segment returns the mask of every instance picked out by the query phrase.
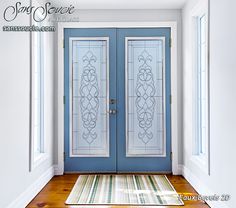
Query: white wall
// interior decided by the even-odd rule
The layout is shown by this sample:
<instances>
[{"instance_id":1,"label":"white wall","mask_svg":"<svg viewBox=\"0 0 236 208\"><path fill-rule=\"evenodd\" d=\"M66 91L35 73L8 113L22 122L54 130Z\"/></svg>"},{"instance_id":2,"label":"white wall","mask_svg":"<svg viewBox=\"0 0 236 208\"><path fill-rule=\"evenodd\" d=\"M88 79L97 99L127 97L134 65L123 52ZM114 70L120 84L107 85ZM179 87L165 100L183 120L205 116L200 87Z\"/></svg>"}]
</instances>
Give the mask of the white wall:
<instances>
[{"instance_id":1,"label":"white wall","mask_svg":"<svg viewBox=\"0 0 236 208\"><path fill-rule=\"evenodd\" d=\"M0 191L0 207L5 208L25 191L29 191L29 197L34 192L35 184L41 176L45 176L45 173L48 173L47 177L54 173L52 168L53 162L53 106L53 66L52 55L53 49L52 42L52 34L46 36L46 56L45 75L46 75L45 82L45 139L49 158L31 172L29 172L29 87L30 57L29 32L3 32L1 28L0 31L0 104L0 177L1 190ZM29 25L29 17L26 15L21 15L12 23L6 23L1 15L0 22L1 27L7 25ZM0 6L0 14L3 14L3 10L8 6L14 2L3 0ZM27 201L23 196L18 199L19 204L14 204L13 207L22 208L24 203L19 205L21 200ZM29 5L30 0L22 0L22 5Z\"/></svg>"},{"instance_id":2,"label":"white wall","mask_svg":"<svg viewBox=\"0 0 236 208\"><path fill-rule=\"evenodd\" d=\"M177 59L178 64L177 68L178 72L177 71L178 77L177 76L178 88L178 105L179 107L178 112L178 116L181 118L182 114L182 68L182 27L181 10L177 10L173 9L174 10L77 10L70 18L78 19L81 22L144 22L173 21L177 21L177 34L178 40L177 44L178 50L178 61ZM180 118L178 125L178 138L182 138L182 120ZM179 163L182 163L182 144L179 140ZM57 152L57 148L55 150L55 163L58 163ZM57 64L57 59L55 59L55 64ZM57 132L55 128L55 134L57 139L56 131ZM58 100L56 96L54 100ZM55 109L58 108L56 104ZM54 87L57 89L57 86ZM57 144L55 144L56 148Z\"/></svg>"},{"instance_id":3,"label":"white wall","mask_svg":"<svg viewBox=\"0 0 236 208\"><path fill-rule=\"evenodd\" d=\"M192 152L192 137L193 133L192 128L192 108L193 104L192 95L192 82L193 78L192 74L193 66L191 54L191 11L199 0L190 0L183 10L183 72L184 84L183 107L184 111L183 130L184 142L183 160L184 164L183 169L184 174L200 193L207 194L231 194L231 200L226 203L211 203L212 207L235 207L236 201L236 195L234 178L236 170L235 166L236 150L235 152L236 142L236 113L235 109L236 103L236 96L235 92L236 86L236 60L235 56L236 40L236 31L234 22L236 18L236 0L211 0L210 5L210 134L210 175L206 174L197 166L192 163L190 159Z\"/></svg>"}]
</instances>

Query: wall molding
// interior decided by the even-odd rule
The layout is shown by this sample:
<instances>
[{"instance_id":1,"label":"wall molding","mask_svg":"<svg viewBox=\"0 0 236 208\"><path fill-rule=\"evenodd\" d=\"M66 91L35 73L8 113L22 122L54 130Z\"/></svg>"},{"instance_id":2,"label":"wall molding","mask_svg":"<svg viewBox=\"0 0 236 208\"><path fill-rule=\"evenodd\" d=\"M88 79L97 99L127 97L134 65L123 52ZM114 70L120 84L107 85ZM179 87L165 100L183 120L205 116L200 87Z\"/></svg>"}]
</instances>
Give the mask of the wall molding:
<instances>
[{"instance_id":1,"label":"wall molding","mask_svg":"<svg viewBox=\"0 0 236 208\"><path fill-rule=\"evenodd\" d=\"M33 183L23 192L9 205L8 204L7 208L14 208L19 207L17 208L26 207L31 201L42 189L51 179L54 175L54 167L52 166L46 171Z\"/></svg>"},{"instance_id":2,"label":"wall molding","mask_svg":"<svg viewBox=\"0 0 236 208\"><path fill-rule=\"evenodd\" d=\"M190 169L183 165L179 165L179 173L183 176L184 176L186 180L190 183L197 192L202 195L214 195L215 193L200 180ZM225 202L219 201L208 201L207 204L212 208L229 208L226 204Z\"/></svg>"}]
</instances>

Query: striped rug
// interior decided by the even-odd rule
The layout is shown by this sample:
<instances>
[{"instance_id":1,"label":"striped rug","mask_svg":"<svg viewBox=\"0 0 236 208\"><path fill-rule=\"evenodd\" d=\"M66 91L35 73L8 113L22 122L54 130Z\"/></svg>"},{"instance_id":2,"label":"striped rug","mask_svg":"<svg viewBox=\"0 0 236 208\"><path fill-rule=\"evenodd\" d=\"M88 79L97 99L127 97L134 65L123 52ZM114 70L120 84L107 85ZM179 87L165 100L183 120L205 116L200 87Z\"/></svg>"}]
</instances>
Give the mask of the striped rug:
<instances>
[{"instance_id":1,"label":"striped rug","mask_svg":"<svg viewBox=\"0 0 236 208\"><path fill-rule=\"evenodd\" d=\"M76 182L65 204L76 205L117 205L115 204L124 205L183 205L182 200L178 196L178 195L173 187L170 183L165 175L81 175Z\"/></svg>"}]
</instances>

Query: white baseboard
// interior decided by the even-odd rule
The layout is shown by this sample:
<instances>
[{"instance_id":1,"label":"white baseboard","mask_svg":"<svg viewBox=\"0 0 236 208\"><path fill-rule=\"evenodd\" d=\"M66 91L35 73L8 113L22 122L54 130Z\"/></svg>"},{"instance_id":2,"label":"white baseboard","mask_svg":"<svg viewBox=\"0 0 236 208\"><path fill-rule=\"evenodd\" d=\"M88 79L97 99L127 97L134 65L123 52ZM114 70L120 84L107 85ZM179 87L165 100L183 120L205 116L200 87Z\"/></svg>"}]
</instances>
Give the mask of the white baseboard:
<instances>
[{"instance_id":1,"label":"white baseboard","mask_svg":"<svg viewBox=\"0 0 236 208\"><path fill-rule=\"evenodd\" d=\"M175 175L182 175L182 173L180 169L179 168L179 164L174 164L176 165L172 165L172 174Z\"/></svg>"},{"instance_id":2,"label":"white baseboard","mask_svg":"<svg viewBox=\"0 0 236 208\"><path fill-rule=\"evenodd\" d=\"M178 164L178 171L179 175L183 175L183 165Z\"/></svg>"},{"instance_id":3,"label":"white baseboard","mask_svg":"<svg viewBox=\"0 0 236 208\"><path fill-rule=\"evenodd\" d=\"M204 195L214 195L215 193L210 190L192 171L185 166L183 165L179 165L179 170L186 179L193 187L199 194ZM224 202L220 201L207 201L207 204L212 208L229 208Z\"/></svg>"},{"instance_id":4,"label":"white baseboard","mask_svg":"<svg viewBox=\"0 0 236 208\"><path fill-rule=\"evenodd\" d=\"M38 179L32 184L22 193L6 208L23 208L27 206L31 201L42 189L51 179L54 175L54 167L52 166Z\"/></svg>"},{"instance_id":5,"label":"white baseboard","mask_svg":"<svg viewBox=\"0 0 236 208\"><path fill-rule=\"evenodd\" d=\"M54 165L54 175L63 175L64 171L59 165Z\"/></svg>"}]
</instances>

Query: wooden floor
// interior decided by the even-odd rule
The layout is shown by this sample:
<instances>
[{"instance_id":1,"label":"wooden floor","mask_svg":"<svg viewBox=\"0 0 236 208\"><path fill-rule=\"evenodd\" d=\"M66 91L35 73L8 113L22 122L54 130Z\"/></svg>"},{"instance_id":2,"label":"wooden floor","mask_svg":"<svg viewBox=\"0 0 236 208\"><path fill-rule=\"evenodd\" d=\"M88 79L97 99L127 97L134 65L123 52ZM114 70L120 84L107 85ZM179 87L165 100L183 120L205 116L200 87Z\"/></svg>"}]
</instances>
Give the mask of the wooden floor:
<instances>
[{"instance_id":1,"label":"wooden floor","mask_svg":"<svg viewBox=\"0 0 236 208\"><path fill-rule=\"evenodd\" d=\"M68 206L64 204L79 175L77 174L68 174L61 176L55 176L32 201L27 207L28 208L46 207L57 208L63 208L61 207L72 208L80 207L86 208L86 206ZM166 175L178 193L179 194L187 196L193 195L197 195L197 194L193 187L181 176ZM209 208L209 206L202 201L184 201L184 208ZM128 208L135 207L141 207L139 206L101 206L108 208L121 208L130 207ZM176 207L183 208L183 206L155 206L161 208L171 208ZM102 207L100 206L88 206L91 208ZM146 208L147 206L143 206Z\"/></svg>"}]
</instances>

